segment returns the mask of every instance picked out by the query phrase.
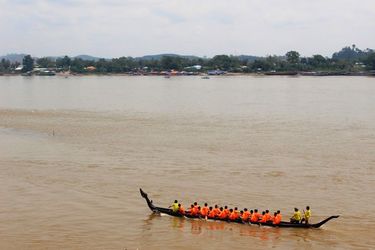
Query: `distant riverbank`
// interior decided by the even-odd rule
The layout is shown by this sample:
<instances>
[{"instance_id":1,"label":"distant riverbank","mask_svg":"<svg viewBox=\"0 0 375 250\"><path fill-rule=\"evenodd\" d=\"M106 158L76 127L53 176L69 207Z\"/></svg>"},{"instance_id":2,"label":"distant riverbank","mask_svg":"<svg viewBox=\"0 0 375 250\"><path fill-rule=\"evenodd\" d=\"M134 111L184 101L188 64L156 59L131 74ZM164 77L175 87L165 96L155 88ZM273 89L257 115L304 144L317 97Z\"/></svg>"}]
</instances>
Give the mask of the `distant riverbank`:
<instances>
[{"instance_id":1,"label":"distant riverbank","mask_svg":"<svg viewBox=\"0 0 375 250\"><path fill-rule=\"evenodd\" d=\"M186 76L199 76L203 77L208 76L375 76L375 72L328 72L322 71L320 72L269 72L247 73L240 73L228 72L221 74L208 74L204 73L192 74L185 74L183 73L177 74L155 73L99 73L95 72L89 73L76 73L60 72L47 75L33 74L8 73L0 73L0 76L22 76L26 77L37 76L51 76L49 77L56 76L64 77L75 76L90 76L94 75L103 76L157 76L163 76L167 78L171 77Z\"/></svg>"}]
</instances>

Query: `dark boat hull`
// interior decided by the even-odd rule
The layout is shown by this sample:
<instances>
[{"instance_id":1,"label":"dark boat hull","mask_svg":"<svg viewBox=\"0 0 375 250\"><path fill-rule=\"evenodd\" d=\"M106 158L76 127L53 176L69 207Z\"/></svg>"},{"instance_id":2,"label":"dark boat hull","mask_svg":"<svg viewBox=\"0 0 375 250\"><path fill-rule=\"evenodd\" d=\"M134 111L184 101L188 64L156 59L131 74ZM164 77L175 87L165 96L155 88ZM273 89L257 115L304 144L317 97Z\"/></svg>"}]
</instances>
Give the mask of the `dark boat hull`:
<instances>
[{"instance_id":1,"label":"dark boat hull","mask_svg":"<svg viewBox=\"0 0 375 250\"><path fill-rule=\"evenodd\" d=\"M340 217L337 215L333 216L331 216L322 221L318 223L312 224L297 224L283 221L279 224L277 225L270 223L256 223L244 222L240 219L236 220L237 221L232 221L215 218L215 219L211 218L207 218L207 220L222 221L241 224L252 224L262 226L274 227L291 228L318 228L322 226L324 224L331 220ZM176 217L182 217L198 219L204 219L204 218L192 216L188 214L184 215L182 215L178 213L173 212L172 209L154 206L152 200L149 199L147 193L145 193L141 188L140 190L141 195L146 201L148 206L152 212L165 214Z\"/></svg>"}]
</instances>

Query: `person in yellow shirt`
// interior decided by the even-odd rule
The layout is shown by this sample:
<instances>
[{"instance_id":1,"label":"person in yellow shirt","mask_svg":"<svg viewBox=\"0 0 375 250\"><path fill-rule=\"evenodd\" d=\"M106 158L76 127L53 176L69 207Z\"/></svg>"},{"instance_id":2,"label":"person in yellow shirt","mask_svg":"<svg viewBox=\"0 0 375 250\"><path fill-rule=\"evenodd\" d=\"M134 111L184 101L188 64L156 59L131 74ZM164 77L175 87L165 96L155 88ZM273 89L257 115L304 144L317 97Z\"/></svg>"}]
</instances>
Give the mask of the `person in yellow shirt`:
<instances>
[{"instance_id":1,"label":"person in yellow shirt","mask_svg":"<svg viewBox=\"0 0 375 250\"><path fill-rule=\"evenodd\" d=\"M297 209L299 208L295 208L294 211L295 211L293 215L290 219L290 222L293 223L300 223L302 219L302 217L301 212Z\"/></svg>"},{"instance_id":2,"label":"person in yellow shirt","mask_svg":"<svg viewBox=\"0 0 375 250\"><path fill-rule=\"evenodd\" d=\"M306 222L304 223L309 224L309 218L310 220L312 213L311 215L311 210L309 206L306 206L306 211L304 211L304 219L303 217L302 222Z\"/></svg>"},{"instance_id":3,"label":"person in yellow shirt","mask_svg":"<svg viewBox=\"0 0 375 250\"><path fill-rule=\"evenodd\" d=\"M168 207L173 209L171 210L175 213L177 213L179 210L179 205L178 207L179 204L177 200L175 200L173 204L170 206Z\"/></svg>"}]
</instances>

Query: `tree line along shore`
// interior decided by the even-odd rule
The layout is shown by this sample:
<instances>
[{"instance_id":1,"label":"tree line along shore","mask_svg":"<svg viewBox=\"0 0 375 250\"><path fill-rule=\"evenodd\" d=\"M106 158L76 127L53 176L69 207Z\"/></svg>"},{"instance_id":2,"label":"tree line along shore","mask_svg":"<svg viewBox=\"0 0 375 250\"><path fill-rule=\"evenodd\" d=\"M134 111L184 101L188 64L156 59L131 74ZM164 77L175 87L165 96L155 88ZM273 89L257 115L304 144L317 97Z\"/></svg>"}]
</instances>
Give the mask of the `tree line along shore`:
<instances>
[{"instance_id":1,"label":"tree line along shore","mask_svg":"<svg viewBox=\"0 0 375 250\"><path fill-rule=\"evenodd\" d=\"M211 58L206 58L191 56L167 55L161 55L157 57L146 57L140 58L124 57L109 59L99 59L87 60L77 57L73 58L67 56L54 58L50 57L34 58L29 55L25 55L21 62L16 61L12 62L4 58L0 62L0 75L55 75L56 73L67 74L118 74L141 75L199 75L206 74L211 75L234 74L245 74L252 73L270 75L346 75L375 75L375 51L371 49L362 50L353 45L343 48L329 57L325 57L319 54L308 57L303 57L296 51L289 51L283 56L269 56L265 57L245 56L217 55Z\"/></svg>"}]
</instances>

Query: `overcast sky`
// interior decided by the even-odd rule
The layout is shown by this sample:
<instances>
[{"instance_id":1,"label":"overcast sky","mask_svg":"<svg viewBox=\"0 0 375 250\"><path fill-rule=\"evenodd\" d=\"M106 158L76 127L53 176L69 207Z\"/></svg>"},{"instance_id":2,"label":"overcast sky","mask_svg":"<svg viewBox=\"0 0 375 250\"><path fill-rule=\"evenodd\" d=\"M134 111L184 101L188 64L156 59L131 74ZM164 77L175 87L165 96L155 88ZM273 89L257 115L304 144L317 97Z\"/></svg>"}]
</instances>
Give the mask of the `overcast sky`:
<instances>
[{"instance_id":1,"label":"overcast sky","mask_svg":"<svg viewBox=\"0 0 375 250\"><path fill-rule=\"evenodd\" d=\"M224 0L110 0L106 1L92 0L0 0L0 55L11 53L29 53L34 56L87 54L102 57L139 56L150 54L175 53L188 55L209 56L220 54L229 54L238 55L242 54L263 56L275 54L282 55L291 50L296 50L306 56L321 54L327 56L347 45L355 44L360 48L375 48L375 0Z\"/></svg>"}]
</instances>

